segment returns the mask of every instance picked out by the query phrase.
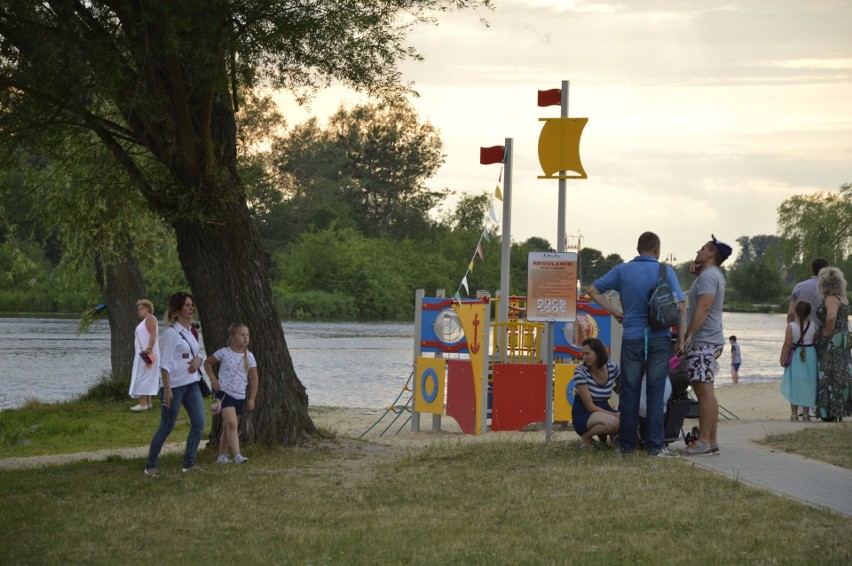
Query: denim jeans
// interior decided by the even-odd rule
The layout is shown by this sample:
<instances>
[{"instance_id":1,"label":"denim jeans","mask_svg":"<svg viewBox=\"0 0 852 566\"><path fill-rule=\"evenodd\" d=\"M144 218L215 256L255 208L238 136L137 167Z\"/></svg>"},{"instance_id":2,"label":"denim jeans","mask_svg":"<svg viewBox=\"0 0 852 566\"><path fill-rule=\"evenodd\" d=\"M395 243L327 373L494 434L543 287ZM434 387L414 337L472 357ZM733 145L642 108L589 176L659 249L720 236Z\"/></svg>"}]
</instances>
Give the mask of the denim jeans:
<instances>
[{"instance_id":1,"label":"denim jeans","mask_svg":"<svg viewBox=\"0 0 852 566\"><path fill-rule=\"evenodd\" d=\"M183 467L189 468L195 465L197 450L201 440L206 423L204 401L198 383L194 382L183 386L172 388L173 396L170 408L166 408L162 403L164 390L160 387L159 396L161 403L161 419L159 427L152 439L146 466L147 469L157 468L159 455L166 439L174 429L181 405L185 407L188 414L191 426L185 449Z\"/></svg>"},{"instance_id":2,"label":"denim jeans","mask_svg":"<svg viewBox=\"0 0 852 566\"><path fill-rule=\"evenodd\" d=\"M643 375L646 379L646 428L647 432L646 443L647 452L654 454L663 448L665 437L663 413L665 381L668 375L668 363L673 351L672 343L669 337L648 338L647 360L645 354L645 339L623 340L621 354L621 378L622 382L619 408L621 415L621 424L618 438L621 448L626 451L634 451L638 445L638 426L640 397Z\"/></svg>"}]
</instances>

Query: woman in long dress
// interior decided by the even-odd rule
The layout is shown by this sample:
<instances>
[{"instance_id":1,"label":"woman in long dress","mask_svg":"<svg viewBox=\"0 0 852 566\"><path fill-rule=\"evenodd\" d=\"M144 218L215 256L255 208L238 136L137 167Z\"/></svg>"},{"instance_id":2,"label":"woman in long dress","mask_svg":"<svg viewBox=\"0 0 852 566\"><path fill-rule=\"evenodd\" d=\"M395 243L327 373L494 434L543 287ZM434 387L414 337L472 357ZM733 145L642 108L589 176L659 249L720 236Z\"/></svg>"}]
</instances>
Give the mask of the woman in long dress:
<instances>
[{"instance_id":1,"label":"woman in long dress","mask_svg":"<svg viewBox=\"0 0 852 566\"><path fill-rule=\"evenodd\" d=\"M848 325L849 305L846 293L846 282L842 272L833 266L821 269L818 276L818 288L824 302L817 309L819 324L817 348L819 364L819 378L817 390L817 416L825 421L835 421L852 414L852 379L849 374L852 363L850 355L849 330Z\"/></svg>"},{"instance_id":2,"label":"woman in long dress","mask_svg":"<svg viewBox=\"0 0 852 566\"><path fill-rule=\"evenodd\" d=\"M140 399L138 403L130 410L136 412L148 410L152 407L151 396L158 394L160 374L157 358L159 357L158 327L152 302L146 299L141 299L136 303L138 316L142 319L135 329L135 355L129 392L131 397Z\"/></svg>"},{"instance_id":3,"label":"woman in long dress","mask_svg":"<svg viewBox=\"0 0 852 566\"><path fill-rule=\"evenodd\" d=\"M816 406L817 380L818 369L817 364L817 356L814 344L816 339L817 327L810 320L811 305L806 301L798 301L795 306L795 320L789 323L786 330L784 344L781 350L780 362L783 367L791 349L793 349L791 360L789 365L785 367L780 389L782 394L791 406L791 421L798 421L798 408L802 407L802 420L810 421L809 408Z\"/></svg>"}]
</instances>

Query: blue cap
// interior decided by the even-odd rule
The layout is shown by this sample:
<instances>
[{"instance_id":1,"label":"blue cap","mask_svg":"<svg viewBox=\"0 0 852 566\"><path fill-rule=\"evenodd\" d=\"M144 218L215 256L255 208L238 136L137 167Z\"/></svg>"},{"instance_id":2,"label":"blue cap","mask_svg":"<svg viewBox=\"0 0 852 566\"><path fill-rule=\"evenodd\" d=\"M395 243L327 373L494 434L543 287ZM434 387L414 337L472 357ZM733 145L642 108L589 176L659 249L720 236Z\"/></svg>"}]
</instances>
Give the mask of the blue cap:
<instances>
[{"instance_id":1,"label":"blue cap","mask_svg":"<svg viewBox=\"0 0 852 566\"><path fill-rule=\"evenodd\" d=\"M711 234L712 242L716 248L723 261L727 259L732 253L732 247L728 244L717 239L716 239L715 235Z\"/></svg>"}]
</instances>

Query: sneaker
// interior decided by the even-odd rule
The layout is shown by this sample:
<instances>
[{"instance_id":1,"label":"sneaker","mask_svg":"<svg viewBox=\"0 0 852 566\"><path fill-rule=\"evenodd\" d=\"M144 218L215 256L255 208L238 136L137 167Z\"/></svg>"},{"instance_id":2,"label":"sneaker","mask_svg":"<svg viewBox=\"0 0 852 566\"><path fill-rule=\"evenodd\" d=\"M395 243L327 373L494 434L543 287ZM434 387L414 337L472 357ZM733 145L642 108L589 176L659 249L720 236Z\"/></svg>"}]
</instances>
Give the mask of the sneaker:
<instances>
[{"instance_id":1,"label":"sneaker","mask_svg":"<svg viewBox=\"0 0 852 566\"><path fill-rule=\"evenodd\" d=\"M248 458L241 455L242 454L237 454L234 458L234 462L240 464L244 463L248 461Z\"/></svg>"},{"instance_id":2,"label":"sneaker","mask_svg":"<svg viewBox=\"0 0 852 566\"><path fill-rule=\"evenodd\" d=\"M617 455L625 456L629 456L634 454L635 452L634 450L630 450L626 449L620 445L616 445L614 451Z\"/></svg>"},{"instance_id":3,"label":"sneaker","mask_svg":"<svg viewBox=\"0 0 852 566\"><path fill-rule=\"evenodd\" d=\"M134 406L129 409L134 412L138 412L145 411L151 408L151 404L141 405L143 404L138 404Z\"/></svg>"},{"instance_id":4,"label":"sneaker","mask_svg":"<svg viewBox=\"0 0 852 566\"><path fill-rule=\"evenodd\" d=\"M224 454L220 455L219 455L216 461L217 464L227 464L232 463L232 460L228 458L228 456Z\"/></svg>"},{"instance_id":5,"label":"sneaker","mask_svg":"<svg viewBox=\"0 0 852 566\"><path fill-rule=\"evenodd\" d=\"M718 444L712 444L710 445L711 451L712 456L716 456L720 455L720 449Z\"/></svg>"},{"instance_id":6,"label":"sneaker","mask_svg":"<svg viewBox=\"0 0 852 566\"><path fill-rule=\"evenodd\" d=\"M691 455L712 455L713 453L712 446L703 442L699 440L696 440L687 447L684 454ZM717 450L718 453L718 447Z\"/></svg>"},{"instance_id":7,"label":"sneaker","mask_svg":"<svg viewBox=\"0 0 852 566\"><path fill-rule=\"evenodd\" d=\"M199 472L204 471L202 467L196 464L191 467L187 468L185 467L180 470L184 473L193 472Z\"/></svg>"},{"instance_id":8,"label":"sneaker","mask_svg":"<svg viewBox=\"0 0 852 566\"><path fill-rule=\"evenodd\" d=\"M674 458L679 457L678 453L671 451L664 447L654 452L648 452L649 457Z\"/></svg>"}]
</instances>

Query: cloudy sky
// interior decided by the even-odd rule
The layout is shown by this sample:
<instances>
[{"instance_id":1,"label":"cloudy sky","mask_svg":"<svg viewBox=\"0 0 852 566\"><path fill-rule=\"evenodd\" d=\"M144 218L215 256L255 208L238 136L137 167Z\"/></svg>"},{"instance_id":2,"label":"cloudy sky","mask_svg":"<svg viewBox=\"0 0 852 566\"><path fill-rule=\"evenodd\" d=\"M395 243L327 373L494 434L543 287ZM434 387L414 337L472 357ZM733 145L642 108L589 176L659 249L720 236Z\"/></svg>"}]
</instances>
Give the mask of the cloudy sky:
<instances>
[{"instance_id":1,"label":"cloudy sky","mask_svg":"<svg viewBox=\"0 0 852 566\"><path fill-rule=\"evenodd\" d=\"M558 117L559 107L537 108L535 91L559 87L562 80L570 80L569 116L590 118L581 143L581 157L589 179L568 181L567 233L583 235L583 246L632 258L639 233L652 229L662 237L663 257L672 252L680 262L690 259L711 233L733 244L737 237L776 233L777 206L790 195L833 190L852 179L852 0L747 0L735 1L635 0L611 3L588 0L495 0L496 10L443 15L438 26L418 26L409 39L426 61L403 64L404 79L412 81L420 96L412 101L422 116L441 129L447 161L429 185L469 193L494 192L500 165L478 165L479 146L501 145L506 137L514 140L512 235L516 242L538 235L556 244L557 182L536 179L541 174L537 154L540 117ZM291 124L302 120L301 111L323 116L358 97L334 87L320 94L308 110L286 110Z\"/></svg>"}]
</instances>

